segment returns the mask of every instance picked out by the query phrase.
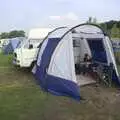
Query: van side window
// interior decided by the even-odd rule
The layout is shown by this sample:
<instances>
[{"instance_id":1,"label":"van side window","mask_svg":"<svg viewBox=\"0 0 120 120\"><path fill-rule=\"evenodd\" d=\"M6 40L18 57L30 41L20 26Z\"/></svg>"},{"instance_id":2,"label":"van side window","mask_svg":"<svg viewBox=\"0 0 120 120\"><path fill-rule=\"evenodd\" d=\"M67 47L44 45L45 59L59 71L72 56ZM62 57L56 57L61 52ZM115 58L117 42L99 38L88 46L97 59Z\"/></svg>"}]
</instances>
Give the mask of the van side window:
<instances>
[{"instance_id":1,"label":"van side window","mask_svg":"<svg viewBox=\"0 0 120 120\"><path fill-rule=\"evenodd\" d=\"M29 42L25 44L24 47L25 48L29 48Z\"/></svg>"}]
</instances>

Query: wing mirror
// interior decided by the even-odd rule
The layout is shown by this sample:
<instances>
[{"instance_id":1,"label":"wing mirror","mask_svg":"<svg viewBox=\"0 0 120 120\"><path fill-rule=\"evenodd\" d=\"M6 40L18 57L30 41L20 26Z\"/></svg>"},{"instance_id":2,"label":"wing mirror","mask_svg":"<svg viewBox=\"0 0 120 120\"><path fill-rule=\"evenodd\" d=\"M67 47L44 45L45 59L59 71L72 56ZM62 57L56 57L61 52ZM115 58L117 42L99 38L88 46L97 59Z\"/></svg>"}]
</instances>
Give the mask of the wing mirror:
<instances>
[{"instance_id":1,"label":"wing mirror","mask_svg":"<svg viewBox=\"0 0 120 120\"><path fill-rule=\"evenodd\" d=\"M29 49L33 49L33 45L31 43L29 46Z\"/></svg>"}]
</instances>

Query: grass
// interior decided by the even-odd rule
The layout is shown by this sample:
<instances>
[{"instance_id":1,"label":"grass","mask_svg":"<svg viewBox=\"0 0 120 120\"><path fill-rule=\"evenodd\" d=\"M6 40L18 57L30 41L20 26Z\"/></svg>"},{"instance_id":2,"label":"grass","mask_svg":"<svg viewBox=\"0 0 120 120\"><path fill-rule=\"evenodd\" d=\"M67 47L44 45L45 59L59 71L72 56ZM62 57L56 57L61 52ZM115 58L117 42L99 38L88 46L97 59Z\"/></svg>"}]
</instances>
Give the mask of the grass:
<instances>
[{"instance_id":1,"label":"grass","mask_svg":"<svg viewBox=\"0 0 120 120\"><path fill-rule=\"evenodd\" d=\"M7 66L5 67L9 67L11 65L12 61L12 55L5 55L1 53L0 54L0 67Z\"/></svg>"},{"instance_id":2,"label":"grass","mask_svg":"<svg viewBox=\"0 0 120 120\"><path fill-rule=\"evenodd\" d=\"M41 91L40 90L39 86L37 86L31 73L26 69L21 69L13 67L11 63L12 57L11 55L5 56L2 54L0 54L0 120L13 120L34 119L31 115L36 116L39 112L39 114L43 113L41 111L43 109L39 109L45 105L44 102L47 96L46 94L45 94ZM38 111L36 110L40 110Z\"/></svg>"},{"instance_id":3,"label":"grass","mask_svg":"<svg viewBox=\"0 0 120 120\"><path fill-rule=\"evenodd\" d=\"M37 85L35 80L33 76L30 71L26 69L22 69L14 67L11 63L12 57L11 55L5 56L1 54L0 55L0 120L109 120L119 120L120 118L119 110L120 106L120 98L119 94L117 94L118 91L114 88L104 88L100 86L99 87L93 86L89 86L82 88L81 89L81 95L87 100L83 102L78 102L72 99L65 97L60 97L45 93L45 92L41 91L40 87Z\"/></svg>"}]
</instances>

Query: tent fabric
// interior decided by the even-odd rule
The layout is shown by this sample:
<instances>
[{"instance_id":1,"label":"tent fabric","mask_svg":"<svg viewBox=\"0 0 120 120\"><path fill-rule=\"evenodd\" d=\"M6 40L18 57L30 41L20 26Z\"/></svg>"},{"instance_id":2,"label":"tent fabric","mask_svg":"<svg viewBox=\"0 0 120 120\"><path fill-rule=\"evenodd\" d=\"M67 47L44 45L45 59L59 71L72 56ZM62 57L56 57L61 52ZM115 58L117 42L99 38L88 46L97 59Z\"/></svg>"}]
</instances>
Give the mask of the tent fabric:
<instances>
[{"instance_id":1,"label":"tent fabric","mask_svg":"<svg viewBox=\"0 0 120 120\"><path fill-rule=\"evenodd\" d=\"M38 54L37 64L40 65L41 57L46 46L48 41L48 37L51 38L61 38L62 35L67 31L68 31L68 28L64 27L59 27L61 28L57 28L48 34L49 35L45 37L44 41L41 46L40 49L39 53Z\"/></svg>"},{"instance_id":2,"label":"tent fabric","mask_svg":"<svg viewBox=\"0 0 120 120\"><path fill-rule=\"evenodd\" d=\"M58 38L57 40L56 38L51 40L54 42L49 41L52 39L50 39L49 38L48 43L43 53L41 58L41 62L40 66L37 67L39 71L36 71L36 76L41 83L41 85L44 89L45 87L45 80L46 82L45 78L47 73L46 74L46 69L48 69L49 64L51 56L54 50L60 39ZM39 75L40 73L40 77Z\"/></svg>"},{"instance_id":3,"label":"tent fabric","mask_svg":"<svg viewBox=\"0 0 120 120\"><path fill-rule=\"evenodd\" d=\"M13 53L14 50L20 42L22 40L19 38L11 38L13 39L9 39L9 41L8 45L4 46L3 51L4 54L9 54Z\"/></svg>"},{"instance_id":4,"label":"tent fabric","mask_svg":"<svg viewBox=\"0 0 120 120\"><path fill-rule=\"evenodd\" d=\"M9 42L11 42L13 49L14 50L20 42L20 40L18 39L13 39Z\"/></svg>"},{"instance_id":5,"label":"tent fabric","mask_svg":"<svg viewBox=\"0 0 120 120\"><path fill-rule=\"evenodd\" d=\"M60 92L58 88L60 87L56 87L55 91L59 92L60 96L62 92L62 94L63 96L65 91L65 94L66 93L68 94L65 96L71 96L75 98L76 99L80 99L80 92L79 88L77 84L75 73L74 70L75 72L74 64L73 49L72 36L71 38L72 34L68 33L70 34L68 34L62 39L61 40L57 46L52 56L49 66L48 70L48 74L53 76L57 76L58 80L56 78L56 82L60 83L57 85L61 85L61 92ZM67 88L65 89L63 89L63 88ZM61 58L62 55L62 60ZM62 85L63 87L62 89ZM63 93L63 90L64 90L64 91Z\"/></svg>"},{"instance_id":6,"label":"tent fabric","mask_svg":"<svg viewBox=\"0 0 120 120\"><path fill-rule=\"evenodd\" d=\"M33 72L40 85L42 89L53 94L58 95L68 96L73 98L77 100L80 100L80 91L77 80L76 81L75 68L74 66L75 64L73 49L73 35L72 31L74 30L75 34L79 34L76 36L78 37L74 36L75 39L75 37L81 41L85 41L79 43L84 43L84 48L82 51L84 54L87 50L93 56L94 60L96 60L99 62L105 62L108 67L111 62L114 66L113 79L120 83L114 56L113 51L111 47L109 38L106 37L104 33L100 27L92 24L90 25L86 24L82 24L74 27L70 29L66 28L60 28L56 29L47 36L42 44L39 52L36 66L34 68Z\"/></svg>"},{"instance_id":7,"label":"tent fabric","mask_svg":"<svg viewBox=\"0 0 120 120\"><path fill-rule=\"evenodd\" d=\"M105 63L107 63L107 59L106 52L104 48L103 44L102 40L103 41L102 39L88 39L87 41L91 50L92 54L92 57L93 61L97 61Z\"/></svg>"},{"instance_id":8,"label":"tent fabric","mask_svg":"<svg viewBox=\"0 0 120 120\"><path fill-rule=\"evenodd\" d=\"M118 72L116 63L113 50L111 42L109 38L99 26L92 24L87 25L89 24L82 24L77 26L76 26L71 29L72 30L73 28L76 32L77 30L77 33L80 33L81 38L87 38L85 39L92 38L97 38L101 39L99 38L103 39L104 48L106 53L107 59L106 57L107 61L107 64L109 67L110 63L113 63L114 69L114 71L112 75L112 80L116 82L116 83L120 85L120 81ZM87 33L88 31L88 35ZM85 29L82 29L83 28Z\"/></svg>"},{"instance_id":9,"label":"tent fabric","mask_svg":"<svg viewBox=\"0 0 120 120\"><path fill-rule=\"evenodd\" d=\"M80 99L79 87L78 87L75 76L74 69L69 69L66 66L67 70L67 73L69 73L68 78L66 76L66 70L64 66L61 71L61 68L60 68L63 63L63 66L65 61L63 61L60 59L61 55L60 53L56 58L56 54L58 50L59 52L61 47L62 49L64 50L60 52L63 54L63 51L67 48L66 46L69 41L70 40L66 40L68 42L64 42L65 40L60 40L62 39L58 37L63 35L63 31L62 29L61 34L57 35L57 37L51 34L49 38L45 41L41 47L41 49L38 58L37 65L36 69L35 76L38 81L40 85L44 90L54 94L57 95L62 95L74 97L76 99ZM57 69L59 69L58 72L55 68L55 64L57 64ZM70 55L69 46L68 49L65 51L69 51L69 55ZM68 57L65 58L68 58L66 62L69 61L70 61ZM66 55L62 57L64 58L67 54L64 54ZM74 62L72 58L71 61L72 62ZM71 66L70 64L69 62L68 66ZM59 65L59 67L57 63L61 64ZM73 68L74 68L74 65L72 65ZM72 48L72 44L70 44L71 46ZM42 55L40 54L42 51ZM56 59L57 57L58 59L58 60ZM40 64L38 62L39 60ZM72 43L72 38L71 41ZM73 78L74 76L74 80ZM59 31L60 33L60 30Z\"/></svg>"},{"instance_id":10,"label":"tent fabric","mask_svg":"<svg viewBox=\"0 0 120 120\"><path fill-rule=\"evenodd\" d=\"M57 76L68 80L73 79L74 81L75 82L76 82L76 78L74 72L74 66L73 47L71 34L69 34L63 38L59 43L59 44L55 50L51 58L50 64L49 65L48 72L49 74ZM62 55L62 60L61 58Z\"/></svg>"},{"instance_id":11,"label":"tent fabric","mask_svg":"<svg viewBox=\"0 0 120 120\"><path fill-rule=\"evenodd\" d=\"M46 80L47 81L45 85L46 85L46 87L47 91L56 95L61 96L67 96L75 98L76 100L80 100L80 97L79 86L75 83L69 80L63 79L58 77L52 76L48 74L47 73Z\"/></svg>"},{"instance_id":12,"label":"tent fabric","mask_svg":"<svg viewBox=\"0 0 120 120\"><path fill-rule=\"evenodd\" d=\"M113 63L114 68L112 76L112 80L116 82L116 84L120 85L120 80L118 71L117 66L115 59L114 52L113 51L112 44L109 38L107 36L103 39L105 40L103 41L106 49L107 59L108 65L111 63Z\"/></svg>"},{"instance_id":13,"label":"tent fabric","mask_svg":"<svg viewBox=\"0 0 120 120\"><path fill-rule=\"evenodd\" d=\"M76 31L80 33L80 32L84 34L89 34L87 35L91 34L96 35L96 33L98 37L99 34L104 35L104 34L103 30L99 28L100 27L93 25L95 24L91 25L93 24L84 24L82 25L83 24L73 27L75 30ZM86 28L86 26L87 26L87 27Z\"/></svg>"},{"instance_id":14,"label":"tent fabric","mask_svg":"<svg viewBox=\"0 0 120 120\"><path fill-rule=\"evenodd\" d=\"M3 49L3 53L5 54L9 54L12 53L10 52L14 50L13 49L11 43L9 41L8 45L4 46Z\"/></svg>"}]
</instances>

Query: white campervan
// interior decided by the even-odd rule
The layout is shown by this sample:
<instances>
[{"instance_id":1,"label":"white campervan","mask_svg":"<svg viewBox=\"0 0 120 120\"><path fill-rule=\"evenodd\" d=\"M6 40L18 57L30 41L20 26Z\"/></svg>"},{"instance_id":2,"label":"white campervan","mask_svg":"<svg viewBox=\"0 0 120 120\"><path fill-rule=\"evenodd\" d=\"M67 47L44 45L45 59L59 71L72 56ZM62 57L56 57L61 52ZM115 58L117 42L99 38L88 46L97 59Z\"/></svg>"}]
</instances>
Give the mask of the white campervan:
<instances>
[{"instance_id":1,"label":"white campervan","mask_svg":"<svg viewBox=\"0 0 120 120\"><path fill-rule=\"evenodd\" d=\"M23 39L21 42L14 51L14 53L13 64L14 64L21 67L29 67L34 64L35 60L36 62L37 55L39 48L39 46L40 44L47 35L51 30L50 28L38 28L30 30L29 35L28 33L28 37L27 39Z\"/></svg>"}]
</instances>

